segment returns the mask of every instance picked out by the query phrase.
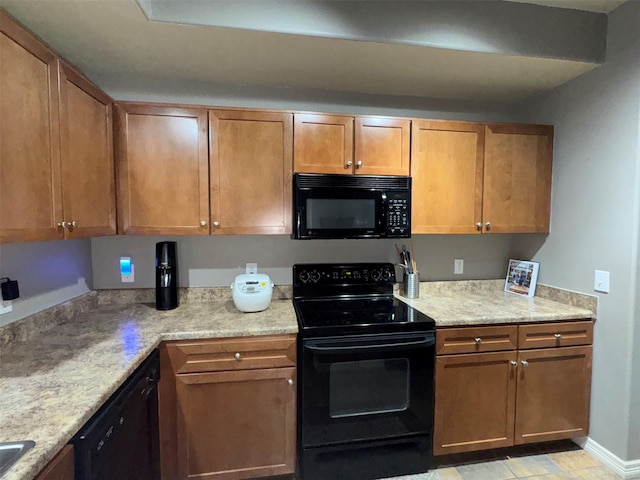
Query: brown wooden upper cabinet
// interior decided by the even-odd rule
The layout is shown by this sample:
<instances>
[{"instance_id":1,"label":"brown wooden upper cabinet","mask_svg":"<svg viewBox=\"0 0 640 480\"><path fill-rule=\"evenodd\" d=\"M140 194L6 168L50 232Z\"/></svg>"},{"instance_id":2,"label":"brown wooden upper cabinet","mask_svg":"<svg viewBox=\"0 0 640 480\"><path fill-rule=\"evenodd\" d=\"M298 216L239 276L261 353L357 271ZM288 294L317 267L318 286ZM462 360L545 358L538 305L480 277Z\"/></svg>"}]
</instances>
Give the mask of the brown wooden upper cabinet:
<instances>
[{"instance_id":1,"label":"brown wooden upper cabinet","mask_svg":"<svg viewBox=\"0 0 640 480\"><path fill-rule=\"evenodd\" d=\"M412 163L411 167L412 183L412 233L479 233L476 223L482 220L483 165L484 129L482 124L461 122L414 120L412 126Z\"/></svg>"},{"instance_id":2,"label":"brown wooden upper cabinet","mask_svg":"<svg viewBox=\"0 0 640 480\"><path fill-rule=\"evenodd\" d=\"M210 198L211 204L212 234L291 234L291 190L293 123L292 114L287 113L233 110L209 110L210 158Z\"/></svg>"},{"instance_id":3,"label":"brown wooden upper cabinet","mask_svg":"<svg viewBox=\"0 0 640 480\"><path fill-rule=\"evenodd\" d=\"M111 99L78 73L60 61L52 51L0 10L0 115L3 120L0 137L0 242L48 240L115 234L115 198L112 141Z\"/></svg>"},{"instance_id":4,"label":"brown wooden upper cabinet","mask_svg":"<svg viewBox=\"0 0 640 480\"><path fill-rule=\"evenodd\" d=\"M85 78L68 66L60 62L60 106L62 187L65 236L67 238L90 237L116 234L116 210L113 136L112 100Z\"/></svg>"},{"instance_id":5,"label":"brown wooden upper cabinet","mask_svg":"<svg viewBox=\"0 0 640 480\"><path fill-rule=\"evenodd\" d=\"M294 114L294 171L302 173L323 173L385 175L410 175L410 144L411 120L381 117L355 117L315 114Z\"/></svg>"},{"instance_id":6,"label":"brown wooden upper cabinet","mask_svg":"<svg viewBox=\"0 0 640 480\"><path fill-rule=\"evenodd\" d=\"M499 124L486 124L485 129L485 153L482 231L498 233L545 233L549 231L553 150L553 127L541 125Z\"/></svg>"},{"instance_id":7,"label":"brown wooden upper cabinet","mask_svg":"<svg viewBox=\"0 0 640 480\"><path fill-rule=\"evenodd\" d=\"M414 120L412 126L412 155L411 171L413 182L412 233L543 233L549 230L553 128L549 126L510 124L484 124L468 122Z\"/></svg>"},{"instance_id":8,"label":"brown wooden upper cabinet","mask_svg":"<svg viewBox=\"0 0 640 480\"><path fill-rule=\"evenodd\" d=\"M58 101L58 68L57 59L51 51L13 21L0 9L0 115L2 126L0 133L0 242L64 239L64 232L57 224L63 221L60 164Z\"/></svg>"},{"instance_id":9,"label":"brown wooden upper cabinet","mask_svg":"<svg viewBox=\"0 0 640 480\"><path fill-rule=\"evenodd\" d=\"M207 109L128 103L117 104L116 113L116 162L118 194L118 228L120 234L181 234L198 235L209 234L209 186Z\"/></svg>"}]
</instances>

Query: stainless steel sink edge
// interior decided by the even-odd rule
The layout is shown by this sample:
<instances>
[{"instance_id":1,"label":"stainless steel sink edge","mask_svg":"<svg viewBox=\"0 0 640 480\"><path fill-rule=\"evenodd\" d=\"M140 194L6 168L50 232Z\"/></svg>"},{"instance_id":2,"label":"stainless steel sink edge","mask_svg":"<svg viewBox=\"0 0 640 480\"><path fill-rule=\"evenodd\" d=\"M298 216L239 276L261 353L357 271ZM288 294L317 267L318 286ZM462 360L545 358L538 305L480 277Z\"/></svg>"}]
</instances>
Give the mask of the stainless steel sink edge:
<instances>
[{"instance_id":1,"label":"stainless steel sink edge","mask_svg":"<svg viewBox=\"0 0 640 480\"><path fill-rule=\"evenodd\" d=\"M0 442L0 479L17 461L37 444L31 440L23 440L25 441L4 442Z\"/></svg>"}]
</instances>

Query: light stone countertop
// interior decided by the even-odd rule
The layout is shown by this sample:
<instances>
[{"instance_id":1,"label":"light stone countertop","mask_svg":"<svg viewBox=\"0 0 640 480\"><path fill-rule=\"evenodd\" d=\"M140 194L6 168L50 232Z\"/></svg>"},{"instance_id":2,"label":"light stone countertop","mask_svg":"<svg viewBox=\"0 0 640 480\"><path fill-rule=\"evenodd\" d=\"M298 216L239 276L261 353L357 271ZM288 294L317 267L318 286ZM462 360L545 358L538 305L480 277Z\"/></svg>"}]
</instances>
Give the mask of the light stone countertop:
<instances>
[{"instance_id":1,"label":"light stone countertop","mask_svg":"<svg viewBox=\"0 0 640 480\"><path fill-rule=\"evenodd\" d=\"M558 289L540 288L547 298L537 296L529 298L504 292L501 287L504 281L467 281L463 282L424 282L420 284L419 298L409 299L401 295L399 291L394 292L397 298L434 319L437 327L515 323L587 319L595 318L597 297L570 292Z\"/></svg>"},{"instance_id":2,"label":"light stone countertop","mask_svg":"<svg viewBox=\"0 0 640 480\"><path fill-rule=\"evenodd\" d=\"M177 309L164 312L157 311L153 306L144 304L99 306L77 316L70 321L33 336L29 340L12 342L0 351L0 442L23 440L32 440L36 442L34 449L28 452L3 476L1 480L31 480L78 431L148 355L164 340L297 333L297 324L291 300L274 300L266 311L254 313L239 313L230 301L182 303Z\"/></svg>"},{"instance_id":3,"label":"light stone countertop","mask_svg":"<svg viewBox=\"0 0 640 480\"><path fill-rule=\"evenodd\" d=\"M161 341L168 340L297 333L297 324L292 303L281 294L266 311L254 313L239 313L228 296L195 289L183 294L194 297L189 301L182 301L177 309L165 312L157 311L149 301L149 292L136 293L128 292L101 296L91 291L81 312L73 310L57 324L28 336L0 331L0 340L5 335L0 351L0 441L34 440L37 445L3 476L1 480L31 480L74 435ZM463 282L425 282L420 284L420 297L411 301L395 293L402 300L435 319L438 326L505 323L595 318L596 298L539 286L539 291L547 297L524 298L502 292L499 281L467 281ZM47 325L46 320L38 318L38 325Z\"/></svg>"}]
</instances>

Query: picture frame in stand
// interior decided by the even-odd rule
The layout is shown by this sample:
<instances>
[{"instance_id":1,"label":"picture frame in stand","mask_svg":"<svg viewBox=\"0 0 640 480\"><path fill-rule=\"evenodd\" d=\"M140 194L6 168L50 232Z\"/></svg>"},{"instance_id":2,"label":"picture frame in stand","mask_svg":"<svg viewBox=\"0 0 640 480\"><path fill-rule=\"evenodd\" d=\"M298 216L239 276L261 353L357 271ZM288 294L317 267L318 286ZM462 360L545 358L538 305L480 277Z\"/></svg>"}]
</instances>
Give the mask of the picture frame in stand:
<instances>
[{"instance_id":1,"label":"picture frame in stand","mask_svg":"<svg viewBox=\"0 0 640 480\"><path fill-rule=\"evenodd\" d=\"M505 282L504 292L525 297L533 297L535 294L539 269L539 262L526 261L514 259L510 259L509 262Z\"/></svg>"}]
</instances>

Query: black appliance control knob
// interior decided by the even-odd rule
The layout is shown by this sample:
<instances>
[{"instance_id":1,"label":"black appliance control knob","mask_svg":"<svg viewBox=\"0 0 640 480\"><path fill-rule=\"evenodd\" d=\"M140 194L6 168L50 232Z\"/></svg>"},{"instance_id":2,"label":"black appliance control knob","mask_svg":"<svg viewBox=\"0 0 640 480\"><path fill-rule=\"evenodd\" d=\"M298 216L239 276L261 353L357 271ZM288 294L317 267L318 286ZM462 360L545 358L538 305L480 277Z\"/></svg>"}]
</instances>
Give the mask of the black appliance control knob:
<instances>
[{"instance_id":1,"label":"black appliance control knob","mask_svg":"<svg viewBox=\"0 0 640 480\"><path fill-rule=\"evenodd\" d=\"M321 274L316 270L313 270L309 275L310 279L313 283L317 283L320 279L321 278Z\"/></svg>"},{"instance_id":2,"label":"black appliance control knob","mask_svg":"<svg viewBox=\"0 0 640 480\"><path fill-rule=\"evenodd\" d=\"M380 281L382 274L380 270L376 269L373 269L371 273L371 278L376 282Z\"/></svg>"},{"instance_id":3,"label":"black appliance control knob","mask_svg":"<svg viewBox=\"0 0 640 480\"><path fill-rule=\"evenodd\" d=\"M391 278L391 273L388 269L384 269L382 272L381 277L382 275L382 280L387 281Z\"/></svg>"},{"instance_id":4,"label":"black appliance control knob","mask_svg":"<svg viewBox=\"0 0 640 480\"><path fill-rule=\"evenodd\" d=\"M309 272L308 272L305 270L304 270L299 273L299 279L303 284L308 282L310 278Z\"/></svg>"}]
</instances>

